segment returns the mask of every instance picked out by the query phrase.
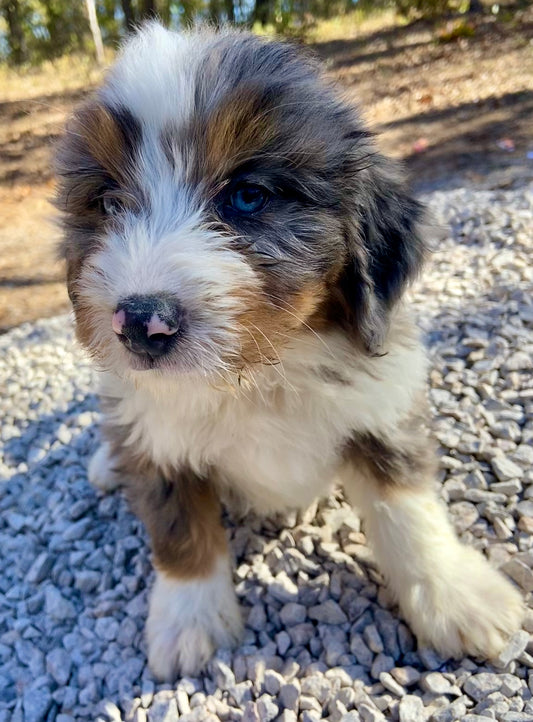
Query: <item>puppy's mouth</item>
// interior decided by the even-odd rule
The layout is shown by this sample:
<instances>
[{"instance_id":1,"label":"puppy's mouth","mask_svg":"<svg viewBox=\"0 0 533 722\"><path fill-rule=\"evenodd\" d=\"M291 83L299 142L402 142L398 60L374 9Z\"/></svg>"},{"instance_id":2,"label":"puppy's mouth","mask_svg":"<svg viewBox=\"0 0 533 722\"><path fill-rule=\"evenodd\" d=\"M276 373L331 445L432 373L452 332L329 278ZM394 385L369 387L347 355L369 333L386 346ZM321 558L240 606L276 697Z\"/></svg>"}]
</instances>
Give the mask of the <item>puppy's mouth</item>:
<instances>
[{"instance_id":1,"label":"puppy's mouth","mask_svg":"<svg viewBox=\"0 0 533 722\"><path fill-rule=\"evenodd\" d=\"M161 360L153 357L148 354L139 354L129 350L127 354L130 368L135 371L146 371L160 368L164 365Z\"/></svg>"}]
</instances>

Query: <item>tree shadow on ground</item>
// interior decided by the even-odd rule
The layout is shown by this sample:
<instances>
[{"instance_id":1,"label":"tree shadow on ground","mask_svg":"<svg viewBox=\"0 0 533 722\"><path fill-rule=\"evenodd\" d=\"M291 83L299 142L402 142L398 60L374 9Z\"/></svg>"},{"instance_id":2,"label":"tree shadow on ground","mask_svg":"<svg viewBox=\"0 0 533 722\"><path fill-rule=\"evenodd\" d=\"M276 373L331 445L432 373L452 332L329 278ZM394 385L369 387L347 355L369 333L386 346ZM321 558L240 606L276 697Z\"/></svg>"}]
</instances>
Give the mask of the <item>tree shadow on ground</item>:
<instances>
[{"instance_id":1,"label":"tree shadow on ground","mask_svg":"<svg viewBox=\"0 0 533 722\"><path fill-rule=\"evenodd\" d=\"M455 107L423 112L407 119L400 119L378 127L378 131L396 131L408 124L414 140L419 137L426 137L429 145L423 153L412 152L403 159L419 190L448 189L466 186L485 187L511 187L529 181L533 176L533 160L528 158L528 151L533 150L533 90L491 97L478 103L466 103ZM511 153L498 146L499 141L510 139L515 147Z\"/></svg>"},{"instance_id":2,"label":"tree shadow on ground","mask_svg":"<svg viewBox=\"0 0 533 722\"><path fill-rule=\"evenodd\" d=\"M0 121L3 123L8 123L21 118L28 114L29 111L37 111L48 112L52 109L57 108L61 108L63 104L74 103L83 98L87 94L87 89L76 89L70 91L51 93L53 94L44 94L27 99L19 100L0 101Z\"/></svg>"},{"instance_id":3,"label":"tree shadow on ground","mask_svg":"<svg viewBox=\"0 0 533 722\"><path fill-rule=\"evenodd\" d=\"M311 47L333 70L391 58L404 51L424 47L433 48L433 52L439 53L453 47L454 43L438 42L437 28L443 24L443 19L439 17L438 21L417 20L405 25L396 25L380 29L362 36L353 38L343 38L312 43ZM468 38L470 50L473 46L487 43L490 55L496 56L499 52L497 40L506 37L508 30L505 23L490 13L467 17L463 15L450 15L448 20L457 20L470 23L474 31L472 36ZM510 23L524 40L533 37L533 21L521 18L518 21L514 20ZM517 4L514 9L519 9Z\"/></svg>"},{"instance_id":4,"label":"tree shadow on ground","mask_svg":"<svg viewBox=\"0 0 533 722\"><path fill-rule=\"evenodd\" d=\"M521 78L514 59L525 58L524 49L533 36L533 15L522 7L523 13L513 18L508 12L506 22L489 14L466 18L472 24L473 36L448 43L438 42L437 25L429 22L419 22L401 27L386 28L358 38L334 40L315 44L314 49L328 64L333 74L338 74L349 95L374 117L371 127L381 137L377 140L386 153L404 160L413 177L416 190L444 189L477 184L483 188L525 182L533 177L533 161L527 158L527 152L533 149L533 94L527 85L516 83L520 90L499 91L498 82L504 78L500 59L507 56L511 59L507 72ZM486 80L480 80L479 100L476 91L476 79L482 72L486 61L496 74L493 87L487 86ZM508 137L514 142L515 152L507 152L497 146L497 141ZM421 138L427 140L427 151L420 153L414 152L415 142Z\"/></svg>"},{"instance_id":5,"label":"tree shadow on ground","mask_svg":"<svg viewBox=\"0 0 533 722\"><path fill-rule=\"evenodd\" d=\"M30 185L47 181L52 177L52 165L51 158L53 145L61 135L64 115L78 102L87 95L88 90L69 91L62 93L45 94L26 100L17 100L0 102L0 124L2 128L0 135L0 186L11 187L14 183Z\"/></svg>"}]
</instances>

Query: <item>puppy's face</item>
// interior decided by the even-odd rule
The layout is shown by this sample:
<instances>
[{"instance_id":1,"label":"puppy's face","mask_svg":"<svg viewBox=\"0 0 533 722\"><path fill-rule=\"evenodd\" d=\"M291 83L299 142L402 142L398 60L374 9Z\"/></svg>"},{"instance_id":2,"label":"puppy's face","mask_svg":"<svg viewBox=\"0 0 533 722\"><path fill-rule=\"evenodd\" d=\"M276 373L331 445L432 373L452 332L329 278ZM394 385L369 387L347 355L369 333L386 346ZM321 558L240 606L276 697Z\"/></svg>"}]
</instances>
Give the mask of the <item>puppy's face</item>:
<instances>
[{"instance_id":1,"label":"puppy's face","mask_svg":"<svg viewBox=\"0 0 533 722\"><path fill-rule=\"evenodd\" d=\"M74 306L79 339L105 366L120 370L197 371L208 375L277 359L286 343L302 328L341 323L371 352L378 350L388 310L421 260L422 250L415 228L420 209L405 193L392 168L374 149L353 111L342 103L312 62L287 45L265 41L246 34L173 34L151 24L128 44L100 90L73 116L58 154L59 206L63 212L69 292Z\"/></svg>"}]
</instances>

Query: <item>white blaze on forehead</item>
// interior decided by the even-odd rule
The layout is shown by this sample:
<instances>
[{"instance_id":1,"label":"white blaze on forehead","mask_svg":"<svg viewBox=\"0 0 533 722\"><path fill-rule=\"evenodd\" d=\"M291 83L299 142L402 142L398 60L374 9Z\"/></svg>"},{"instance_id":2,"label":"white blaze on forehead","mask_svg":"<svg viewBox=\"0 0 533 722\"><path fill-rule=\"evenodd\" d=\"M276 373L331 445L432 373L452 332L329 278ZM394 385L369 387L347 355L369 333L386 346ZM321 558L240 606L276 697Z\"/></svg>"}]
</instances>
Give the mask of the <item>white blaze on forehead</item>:
<instances>
[{"instance_id":1,"label":"white blaze on forehead","mask_svg":"<svg viewBox=\"0 0 533 722\"><path fill-rule=\"evenodd\" d=\"M169 31L156 23L149 23L144 29L128 41L123 48L117 61L109 73L106 84L101 92L104 100L115 106L122 105L132 113L144 125L164 127L171 122L178 126L187 121L192 112L194 96L194 76L201 54L197 51L201 36L190 36Z\"/></svg>"},{"instance_id":2,"label":"white blaze on forehead","mask_svg":"<svg viewBox=\"0 0 533 722\"><path fill-rule=\"evenodd\" d=\"M188 124L193 116L196 75L202 56L212 37L209 32L189 34L169 31L154 21L148 24L124 45L117 61L110 71L100 94L104 102L117 109L126 109L141 126L141 142L134 147L128 174L135 179L149 205L152 230L155 236L165 234L177 225L176 221L189 217L199 207L186 184L187 152L183 158L181 151L172 142ZM170 144L163 139L170 131ZM170 150L172 160L167 156Z\"/></svg>"}]
</instances>

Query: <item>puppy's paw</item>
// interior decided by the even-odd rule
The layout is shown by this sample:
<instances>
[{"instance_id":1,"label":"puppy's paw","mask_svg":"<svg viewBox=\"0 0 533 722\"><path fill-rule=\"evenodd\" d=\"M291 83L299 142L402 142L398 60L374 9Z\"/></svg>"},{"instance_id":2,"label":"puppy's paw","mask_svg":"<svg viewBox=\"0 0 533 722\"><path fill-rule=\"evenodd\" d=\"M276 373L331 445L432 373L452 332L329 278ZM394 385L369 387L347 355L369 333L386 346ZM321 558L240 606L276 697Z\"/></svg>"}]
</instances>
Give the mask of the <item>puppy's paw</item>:
<instances>
[{"instance_id":1,"label":"puppy's paw","mask_svg":"<svg viewBox=\"0 0 533 722\"><path fill-rule=\"evenodd\" d=\"M227 557L220 557L211 576L192 580L180 580L158 572L152 592L146 629L149 666L156 677L165 681L173 681L177 675L194 675L201 671L217 648L234 646L242 635L242 620L231 578L229 563Z\"/></svg>"},{"instance_id":2,"label":"puppy's paw","mask_svg":"<svg viewBox=\"0 0 533 722\"><path fill-rule=\"evenodd\" d=\"M111 448L109 442L103 442L91 458L88 467L88 478L90 483L97 488L104 492L110 492L116 489L121 483L120 477L113 469L113 458L111 452Z\"/></svg>"},{"instance_id":3,"label":"puppy's paw","mask_svg":"<svg viewBox=\"0 0 533 722\"><path fill-rule=\"evenodd\" d=\"M441 567L435 565L433 578L429 580L420 580L401 601L401 608L420 642L433 647L444 657L460 658L467 655L492 659L498 656L510 635L519 629L524 615L523 601L517 590L474 549L459 545L457 552L447 557Z\"/></svg>"}]
</instances>

